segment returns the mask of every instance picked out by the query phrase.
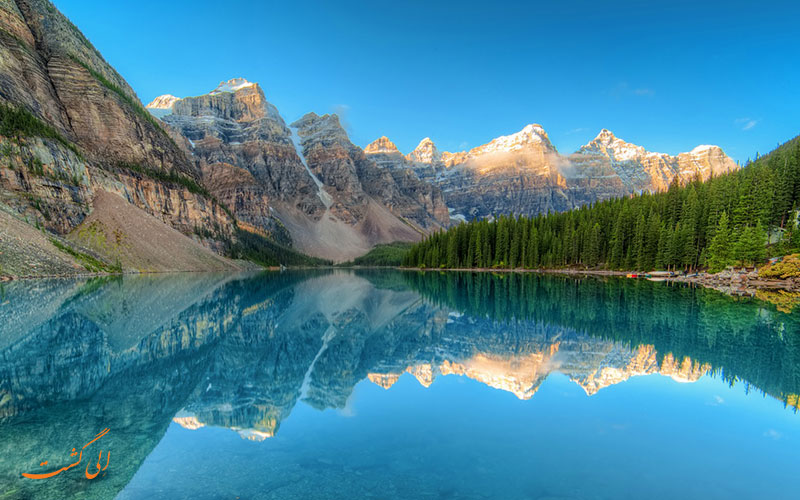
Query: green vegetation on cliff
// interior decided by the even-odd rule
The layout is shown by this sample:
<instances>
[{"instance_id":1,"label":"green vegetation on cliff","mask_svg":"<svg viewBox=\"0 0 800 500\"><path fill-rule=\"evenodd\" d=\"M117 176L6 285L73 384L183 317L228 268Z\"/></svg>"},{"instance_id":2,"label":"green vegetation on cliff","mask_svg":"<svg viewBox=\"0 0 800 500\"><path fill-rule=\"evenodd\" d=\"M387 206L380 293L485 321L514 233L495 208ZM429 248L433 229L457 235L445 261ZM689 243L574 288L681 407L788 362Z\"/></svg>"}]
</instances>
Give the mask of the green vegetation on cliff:
<instances>
[{"instance_id":1,"label":"green vegetation on cliff","mask_svg":"<svg viewBox=\"0 0 800 500\"><path fill-rule=\"evenodd\" d=\"M54 140L58 142L69 149L78 156L82 156L74 144L65 139L57 130L43 122L26 109L19 107L14 107L0 102L0 136L18 139L25 137L39 137Z\"/></svg>"},{"instance_id":2,"label":"green vegetation on cliff","mask_svg":"<svg viewBox=\"0 0 800 500\"><path fill-rule=\"evenodd\" d=\"M800 200L800 136L779 147L768 155L749 163L741 170L702 182L697 180L682 186L675 183L664 193L645 193L627 198L607 200L566 212L527 217L502 215L493 221L477 220L432 235L410 249L403 262L406 266L434 268L549 268L569 266L615 269L695 269L708 266L717 270L733 264L758 264L766 258L768 235L774 235L770 254L787 254L800 248L800 237L795 216Z\"/></svg>"}]
</instances>

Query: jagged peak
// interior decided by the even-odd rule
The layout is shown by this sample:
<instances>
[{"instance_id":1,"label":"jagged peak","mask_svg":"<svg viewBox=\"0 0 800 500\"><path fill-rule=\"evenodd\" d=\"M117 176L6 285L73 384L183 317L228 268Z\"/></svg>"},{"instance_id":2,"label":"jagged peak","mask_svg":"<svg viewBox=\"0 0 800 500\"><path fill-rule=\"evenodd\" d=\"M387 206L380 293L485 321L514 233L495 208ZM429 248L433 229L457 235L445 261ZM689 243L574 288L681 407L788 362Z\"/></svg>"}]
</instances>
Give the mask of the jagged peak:
<instances>
[{"instance_id":1,"label":"jagged peak","mask_svg":"<svg viewBox=\"0 0 800 500\"><path fill-rule=\"evenodd\" d=\"M227 81L222 81L215 89L210 92L211 95L213 95L225 92L236 92L245 88L256 87L259 85L256 83L250 82L244 78L239 77L233 78Z\"/></svg>"},{"instance_id":2,"label":"jagged peak","mask_svg":"<svg viewBox=\"0 0 800 500\"><path fill-rule=\"evenodd\" d=\"M165 94L155 98L154 100L147 104L146 108L153 109L170 109L176 101L181 99L171 94Z\"/></svg>"},{"instance_id":3,"label":"jagged peak","mask_svg":"<svg viewBox=\"0 0 800 500\"><path fill-rule=\"evenodd\" d=\"M334 114L331 115L327 114L321 115L321 116L314 112L308 112L290 125L291 127L300 128L325 125L332 126L338 126L338 116Z\"/></svg>"},{"instance_id":4,"label":"jagged peak","mask_svg":"<svg viewBox=\"0 0 800 500\"><path fill-rule=\"evenodd\" d=\"M647 150L643 147L632 143L627 142L615 136L612 132L607 129L602 129L598 135L591 141L579 149L578 153L583 154L598 154L606 156L615 161L624 161L637 160L646 156L651 157L674 158L677 157L664 153L652 152ZM724 152L718 146L712 145L699 145L689 152L681 153L677 156L687 155L694 156L698 156L713 152L724 155Z\"/></svg>"},{"instance_id":5,"label":"jagged peak","mask_svg":"<svg viewBox=\"0 0 800 500\"><path fill-rule=\"evenodd\" d=\"M546 132L540 124L536 123L526 125L522 130L509 135L497 137L487 144L477 147L470 151L471 156L482 154L500 152L511 152L526 149L533 145L538 145L555 152L555 148L552 145Z\"/></svg>"},{"instance_id":6,"label":"jagged peak","mask_svg":"<svg viewBox=\"0 0 800 500\"><path fill-rule=\"evenodd\" d=\"M616 160L621 161L631 160L638 157L648 154L648 152L641 146L627 142L615 136L613 132L604 128L600 132L594 139L579 149L579 153L590 154L599 154L604 155Z\"/></svg>"},{"instance_id":7,"label":"jagged peak","mask_svg":"<svg viewBox=\"0 0 800 500\"><path fill-rule=\"evenodd\" d=\"M416 147L413 152L423 151L427 151L432 149L435 150L437 149L435 144L433 140L429 137L425 137L420 141Z\"/></svg>"},{"instance_id":8,"label":"jagged peak","mask_svg":"<svg viewBox=\"0 0 800 500\"><path fill-rule=\"evenodd\" d=\"M518 132L509 135L496 138L495 141L500 139L509 138L520 139L525 138L534 140L536 142L541 142L545 141L549 143L549 138L543 127L537 123L533 123L527 125Z\"/></svg>"},{"instance_id":9,"label":"jagged peak","mask_svg":"<svg viewBox=\"0 0 800 500\"><path fill-rule=\"evenodd\" d=\"M421 163L432 163L439 162L443 156L436 147L434 142L428 137L424 137L412 152L408 154L406 158L411 161Z\"/></svg>"},{"instance_id":10,"label":"jagged peak","mask_svg":"<svg viewBox=\"0 0 800 500\"><path fill-rule=\"evenodd\" d=\"M364 149L365 154L400 154L399 150L394 143L385 136L380 137L368 145Z\"/></svg>"},{"instance_id":11,"label":"jagged peak","mask_svg":"<svg viewBox=\"0 0 800 500\"><path fill-rule=\"evenodd\" d=\"M535 134L541 136L547 136L546 132L540 124L536 123L532 123L525 126L520 132L528 135Z\"/></svg>"},{"instance_id":12,"label":"jagged peak","mask_svg":"<svg viewBox=\"0 0 800 500\"><path fill-rule=\"evenodd\" d=\"M591 142L612 142L617 139L613 132L607 129L603 128L598 134Z\"/></svg>"},{"instance_id":13,"label":"jagged peak","mask_svg":"<svg viewBox=\"0 0 800 500\"><path fill-rule=\"evenodd\" d=\"M337 114L325 114L321 116L313 112L309 112L299 119L289 125L297 130L298 135L304 139L319 138L336 139L336 140L345 142L350 145L349 138L344 128L342 127Z\"/></svg>"},{"instance_id":14,"label":"jagged peak","mask_svg":"<svg viewBox=\"0 0 800 500\"><path fill-rule=\"evenodd\" d=\"M611 131L605 128L603 128L597 135L597 136L584 146L581 148L588 148L594 146L607 146L615 144L622 145L627 145L631 144L619 138Z\"/></svg>"}]
</instances>

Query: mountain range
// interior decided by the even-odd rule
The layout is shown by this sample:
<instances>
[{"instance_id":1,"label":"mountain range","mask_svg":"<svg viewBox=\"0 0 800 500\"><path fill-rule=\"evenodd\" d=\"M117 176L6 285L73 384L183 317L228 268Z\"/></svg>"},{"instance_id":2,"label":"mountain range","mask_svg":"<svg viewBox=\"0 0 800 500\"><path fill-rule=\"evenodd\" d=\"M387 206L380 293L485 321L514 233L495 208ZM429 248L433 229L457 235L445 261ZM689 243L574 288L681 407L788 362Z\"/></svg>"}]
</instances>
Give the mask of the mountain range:
<instances>
[{"instance_id":1,"label":"mountain range","mask_svg":"<svg viewBox=\"0 0 800 500\"><path fill-rule=\"evenodd\" d=\"M288 126L275 107L267 101L259 85L238 77L222 83L207 95L181 99L168 94L157 97L146 108L186 138L211 190L231 207L239 219L266 229L270 223L261 215L250 211L270 207L270 214L288 227L293 242L303 251L327 258L350 257L376 243L399 240L412 241L418 236L461 220L511 213L530 214L568 210L597 200L640 192L665 190L675 180L683 183L697 178L704 180L739 168L719 147L704 145L676 156L651 152L620 139L606 129L575 153L563 156L556 150L542 126L534 123L511 135L499 137L469 151L440 152L433 141L426 136L413 151L404 155L387 136L381 137L362 149L351 143L337 116L309 114ZM240 203L249 188L258 190L262 199L257 203ZM255 150L271 151L272 168L263 168L269 156L253 154ZM239 167L238 176L225 176L224 171ZM339 254L332 253L330 246L335 241ZM232 111L227 103L236 103L238 111ZM258 131L268 125L273 132ZM226 178L219 186L213 179ZM279 184L291 179L291 187ZM363 226L374 228L365 233Z\"/></svg>"},{"instance_id":2,"label":"mountain range","mask_svg":"<svg viewBox=\"0 0 800 500\"><path fill-rule=\"evenodd\" d=\"M258 84L239 78L224 81L205 95L181 98L165 93L144 108L133 90L71 22L47 0L4 0L0 6L0 43L6 56L0 60L0 100L3 126L0 135L0 233L9 235L0 246L5 274L63 274L84 271L91 259L127 270L201 270L210 262L232 270L242 264L218 260L214 254L232 255L245 234L316 257L346 262L380 243L416 240L461 221L504 214L530 214L566 210L602 199L667 188L672 183L707 178L739 168L718 146L702 146L676 156L651 152L617 138L607 129L572 155L559 154L540 125L533 124L468 151L441 153L429 137L404 156L386 136L362 148L352 143L336 114L307 114L289 124ZM160 234L171 246L192 245L194 250L162 267L128 249L138 247L145 234ZM32 253L12 242L20 221L49 232ZM126 218L113 217L121 202L131 206ZM144 230L158 223L159 231Z\"/></svg>"}]
</instances>

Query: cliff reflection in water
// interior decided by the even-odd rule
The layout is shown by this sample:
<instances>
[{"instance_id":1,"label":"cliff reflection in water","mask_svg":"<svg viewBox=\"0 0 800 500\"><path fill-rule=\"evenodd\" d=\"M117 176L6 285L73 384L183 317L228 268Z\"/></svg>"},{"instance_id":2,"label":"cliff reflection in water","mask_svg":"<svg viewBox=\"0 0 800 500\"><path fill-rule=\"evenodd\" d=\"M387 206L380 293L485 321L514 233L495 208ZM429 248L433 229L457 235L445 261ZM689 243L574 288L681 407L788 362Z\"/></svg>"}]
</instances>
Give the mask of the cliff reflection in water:
<instances>
[{"instance_id":1,"label":"cliff reflection in water","mask_svg":"<svg viewBox=\"0 0 800 500\"><path fill-rule=\"evenodd\" d=\"M244 277L213 275L178 275L73 281L14 282L3 287L0 324L0 484L12 484L10 499L48 493L58 498L112 497L126 485L173 420L185 427L219 426L233 429L246 439L261 440L273 436L301 399L317 409L345 407L355 385L366 379L388 389L406 371L427 387L439 376L462 375L528 400L551 372L564 373L589 395L634 376L657 373L690 383L709 373L733 383L744 383L795 407L800 386L800 335L797 314L788 314L758 300L735 300L712 291L628 280L609 280L510 275L335 271L273 274ZM67 451L106 427L111 429L103 444L119 458L107 476L92 482L63 474L45 482L21 481L19 472L36 470L40 461L50 459L54 470L71 461Z\"/></svg>"}]
</instances>

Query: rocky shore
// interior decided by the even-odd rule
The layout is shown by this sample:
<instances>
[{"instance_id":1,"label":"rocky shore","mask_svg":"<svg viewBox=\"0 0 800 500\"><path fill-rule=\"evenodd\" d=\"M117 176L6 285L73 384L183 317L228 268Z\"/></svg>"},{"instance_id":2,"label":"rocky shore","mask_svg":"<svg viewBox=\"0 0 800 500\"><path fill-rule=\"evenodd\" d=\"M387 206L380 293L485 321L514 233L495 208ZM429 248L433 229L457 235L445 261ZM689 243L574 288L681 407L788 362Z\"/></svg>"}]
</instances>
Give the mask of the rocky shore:
<instances>
[{"instance_id":1,"label":"rocky shore","mask_svg":"<svg viewBox=\"0 0 800 500\"><path fill-rule=\"evenodd\" d=\"M718 273L698 272L700 273L654 278L656 280L692 284L714 289L729 295L744 296L756 296L759 291L775 291L793 293L800 293L800 278L774 279L760 277L757 269L727 269ZM490 272L495 273L531 273L554 274L574 276L605 276L624 277L636 273L632 271L621 271L594 269L563 268L559 269L505 269L483 268L447 269L429 268L422 271Z\"/></svg>"},{"instance_id":2,"label":"rocky shore","mask_svg":"<svg viewBox=\"0 0 800 500\"><path fill-rule=\"evenodd\" d=\"M711 274L704 272L670 278L671 281L695 284L714 289L730 295L745 296L755 296L759 290L770 290L800 293L800 279L796 278L778 279L769 279L760 277L757 270L745 270L727 269L718 273Z\"/></svg>"}]
</instances>

